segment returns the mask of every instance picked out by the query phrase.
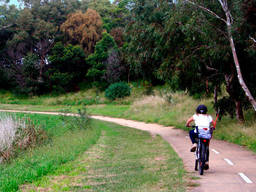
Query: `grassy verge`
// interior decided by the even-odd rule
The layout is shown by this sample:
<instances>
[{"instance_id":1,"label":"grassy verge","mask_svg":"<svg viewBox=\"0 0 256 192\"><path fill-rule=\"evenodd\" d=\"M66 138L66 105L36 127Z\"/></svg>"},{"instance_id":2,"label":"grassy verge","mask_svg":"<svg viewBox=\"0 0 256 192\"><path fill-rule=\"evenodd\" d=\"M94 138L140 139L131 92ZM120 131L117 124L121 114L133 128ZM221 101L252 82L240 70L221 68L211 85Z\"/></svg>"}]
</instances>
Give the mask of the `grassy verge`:
<instances>
[{"instance_id":1,"label":"grassy verge","mask_svg":"<svg viewBox=\"0 0 256 192\"><path fill-rule=\"evenodd\" d=\"M101 115L131 119L147 122L152 122L175 127L187 130L184 125L186 121L194 112L197 105L202 103L207 105L210 113L215 118L215 113L212 107L212 99L207 99L196 100L181 92L168 95L158 94L164 92L160 89L154 91L156 95L162 95L160 96L142 96L146 89L135 87L131 97L120 100L113 103L93 105L87 106L87 109L90 114ZM224 117L221 122L218 122L217 129L215 132L215 138L235 143L244 146L253 151L256 152L256 125L255 114L249 111L246 115L246 124L240 124L235 120L228 117ZM78 105L47 105L46 98L43 105L30 105L22 104L18 105L0 104L0 108L5 109L33 110L40 111L60 111L64 109L68 109L73 112L82 107ZM56 98L53 97L49 98L53 101L65 96L61 96ZM76 97L80 98L85 93L81 94L77 93ZM93 95L93 91L89 90L88 95ZM66 102L59 102L63 104ZM47 102L50 103L55 103L53 102Z\"/></svg>"},{"instance_id":2,"label":"grassy verge","mask_svg":"<svg viewBox=\"0 0 256 192\"><path fill-rule=\"evenodd\" d=\"M19 185L23 184L26 182L31 182L36 180L47 174L52 172L58 168L64 163L74 160L80 153L84 151L97 141L100 135L100 129L97 129L97 127L88 129L76 129L71 131L67 126L64 126L63 122L60 117L56 116L38 115L30 115L26 114L25 116L29 117L33 120L36 120L39 125L40 123L50 136L51 139L45 144L28 150L24 152L19 154L19 156L8 163L0 164L0 191L14 191L18 190ZM19 114L20 116L24 116L24 114Z\"/></svg>"},{"instance_id":3,"label":"grassy verge","mask_svg":"<svg viewBox=\"0 0 256 192\"><path fill-rule=\"evenodd\" d=\"M161 97L157 96L148 96L142 97L134 102L129 106L108 105L107 107L103 106L90 106L88 111L89 111L93 114L103 115L107 115L115 117L119 117L152 123L156 123L168 126L173 126L187 131L188 130L185 126L186 120L195 113L195 110L198 105L203 103L208 106L209 113L215 118L215 113L213 108L211 99L206 99L196 100L183 93L176 93L172 95L172 103L168 102ZM218 121L216 130L214 133L214 138L231 142L239 145L244 146L253 151L256 152L256 121L255 114L251 111L245 112L246 123L242 124L235 119L231 119L230 117L223 117L221 121ZM110 112L114 111L114 113Z\"/></svg>"},{"instance_id":4,"label":"grassy verge","mask_svg":"<svg viewBox=\"0 0 256 192\"><path fill-rule=\"evenodd\" d=\"M127 97L124 99L120 99L113 102L105 98L105 93L95 88L81 90L78 92L72 93L68 93L57 95L30 96L22 96L16 95L8 91L0 90L0 103L7 105L17 105L30 106L30 107L34 106L37 108L42 108L42 106L51 106L51 108L62 106L76 106L102 104L130 104L134 101L134 99L138 98L147 90L143 86L136 84L130 84L132 90L131 97Z\"/></svg>"},{"instance_id":5,"label":"grassy verge","mask_svg":"<svg viewBox=\"0 0 256 192\"><path fill-rule=\"evenodd\" d=\"M158 136L153 137L148 133L133 129L123 127L109 123L95 121L95 125L102 128L102 135L96 144L74 161L66 164L60 168L53 174L42 178L41 180L30 185L25 185L21 187L21 191L96 191L138 191L142 192L157 191L185 191L185 185L184 178L185 174L181 160L177 155L163 139Z\"/></svg>"}]
</instances>

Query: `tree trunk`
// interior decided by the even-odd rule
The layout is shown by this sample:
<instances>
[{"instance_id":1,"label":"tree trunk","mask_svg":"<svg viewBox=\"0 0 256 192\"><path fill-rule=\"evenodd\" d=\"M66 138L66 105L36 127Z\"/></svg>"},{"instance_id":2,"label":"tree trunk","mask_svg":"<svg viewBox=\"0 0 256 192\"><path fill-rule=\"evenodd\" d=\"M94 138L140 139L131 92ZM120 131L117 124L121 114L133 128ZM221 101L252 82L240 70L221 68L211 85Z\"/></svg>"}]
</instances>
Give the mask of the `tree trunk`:
<instances>
[{"instance_id":1,"label":"tree trunk","mask_svg":"<svg viewBox=\"0 0 256 192\"><path fill-rule=\"evenodd\" d=\"M230 12L228 6L227 0L218 0L218 1L221 5L226 17L226 20L225 20L221 17L212 11L202 6L197 4L192 1L188 0L185 1L203 10L209 14L219 19L225 23L227 27L228 36L233 57L234 62L236 67L237 75L239 82L247 97L249 101L253 107L256 112L256 102L249 89L244 81L241 71L240 66L236 52L235 45L233 40L232 31L232 27L231 25L232 21L232 17Z\"/></svg>"},{"instance_id":2,"label":"tree trunk","mask_svg":"<svg viewBox=\"0 0 256 192\"><path fill-rule=\"evenodd\" d=\"M218 86L215 86L214 91L214 104L216 105L218 101ZM216 110L216 112L217 112L217 111Z\"/></svg>"},{"instance_id":3,"label":"tree trunk","mask_svg":"<svg viewBox=\"0 0 256 192\"><path fill-rule=\"evenodd\" d=\"M240 122L244 122L244 117L242 107L241 102L237 100L233 101L235 102L236 110L236 119L240 121Z\"/></svg>"},{"instance_id":4,"label":"tree trunk","mask_svg":"<svg viewBox=\"0 0 256 192\"><path fill-rule=\"evenodd\" d=\"M205 84L206 88L206 94L209 94L209 83L208 78L205 83L206 85Z\"/></svg>"},{"instance_id":5,"label":"tree trunk","mask_svg":"<svg viewBox=\"0 0 256 192\"><path fill-rule=\"evenodd\" d=\"M236 96L236 94L233 87L235 87L231 84L233 84L233 80L235 76L234 72L236 71L232 70L233 66L232 68L233 64L231 67L231 73L232 74L225 74L226 88L227 91L230 96L230 97L233 101L235 104L236 119L240 122L244 122L244 119L242 106L241 102Z\"/></svg>"},{"instance_id":6,"label":"tree trunk","mask_svg":"<svg viewBox=\"0 0 256 192\"><path fill-rule=\"evenodd\" d=\"M46 57L42 56L41 57L40 61L40 65L39 76L38 81L41 82L43 81L43 76L42 78L43 74L43 69L45 65L45 59L44 58Z\"/></svg>"},{"instance_id":7,"label":"tree trunk","mask_svg":"<svg viewBox=\"0 0 256 192\"><path fill-rule=\"evenodd\" d=\"M240 66L236 52L235 44L234 43L232 33L232 28L231 23L232 17L228 8L227 0L219 0L220 3L224 12L225 12L226 18L226 23L228 35L230 43L230 45L232 52L234 62L236 67L237 75L239 82L247 97L249 101L252 105L255 111L256 111L256 102L250 91L247 86L245 82L244 81L241 71Z\"/></svg>"}]
</instances>

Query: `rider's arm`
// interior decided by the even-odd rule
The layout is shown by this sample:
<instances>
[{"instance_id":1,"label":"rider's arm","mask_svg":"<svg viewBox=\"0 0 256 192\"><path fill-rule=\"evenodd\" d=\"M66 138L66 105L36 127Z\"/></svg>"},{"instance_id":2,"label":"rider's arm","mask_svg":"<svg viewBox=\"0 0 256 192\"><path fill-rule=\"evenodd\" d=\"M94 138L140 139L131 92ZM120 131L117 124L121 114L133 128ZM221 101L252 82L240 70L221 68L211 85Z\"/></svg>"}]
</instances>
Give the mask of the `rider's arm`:
<instances>
[{"instance_id":1,"label":"rider's arm","mask_svg":"<svg viewBox=\"0 0 256 192\"><path fill-rule=\"evenodd\" d=\"M189 127L191 122L195 120L194 119L193 116L189 118L186 123L186 126Z\"/></svg>"}]
</instances>

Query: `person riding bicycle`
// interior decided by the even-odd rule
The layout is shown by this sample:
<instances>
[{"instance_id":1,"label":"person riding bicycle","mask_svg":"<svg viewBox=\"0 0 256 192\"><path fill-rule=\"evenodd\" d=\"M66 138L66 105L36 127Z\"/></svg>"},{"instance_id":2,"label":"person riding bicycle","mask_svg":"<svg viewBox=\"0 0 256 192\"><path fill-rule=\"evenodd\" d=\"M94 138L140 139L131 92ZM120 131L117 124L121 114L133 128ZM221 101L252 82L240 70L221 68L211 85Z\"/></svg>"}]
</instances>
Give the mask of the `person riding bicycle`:
<instances>
[{"instance_id":1,"label":"person riding bicycle","mask_svg":"<svg viewBox=\"0 0 256 192\"><path fill-rule=\"evenodd\" d=\"M198 127L198 130L200 133L200 129L207 128L209 128L210 130L211 124L214 124L213 120L211 115L207 114L208 109L207 108L205 105L199 105L196 109L196 114L195 114L187 120L186 125L188 128L190 125L190 123L194 121L196 126ZM191 147L190 151L193 152L195 151L197 146L196 139L197 137L198 139L198 134L196 130L196 129L189 131L189 135L192 143L192 147Z\"/></svg>"}]
</instances>

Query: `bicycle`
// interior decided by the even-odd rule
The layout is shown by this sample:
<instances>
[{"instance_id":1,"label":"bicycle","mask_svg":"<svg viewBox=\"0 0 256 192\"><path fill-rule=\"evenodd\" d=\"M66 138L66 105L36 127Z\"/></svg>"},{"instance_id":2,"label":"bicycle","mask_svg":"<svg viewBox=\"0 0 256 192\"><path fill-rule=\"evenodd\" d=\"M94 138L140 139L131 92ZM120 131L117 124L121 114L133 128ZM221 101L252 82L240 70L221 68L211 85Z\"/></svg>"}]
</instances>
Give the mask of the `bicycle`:
<instances>
[{"instance_id":1,"label":"bicycle","mask_svg":"<svg viewBox=\"0 0 256 192\"><path fill-rule=\"evenodd\" d=\"M197 147L195 153L196 158L195 161L195 171L199 171L199 174L203 176L204 170L206 170L210 167L206 167L205 164L205 163L209 161L209 147L210 139L212 138L206 137L208 138L204 137L204 134L200 134L198 128L197 126L192 126L192 128L196 128L197 133L199 133L198 135L197 142ZM209 128L205 128L202 130L206 131L210 131L210 133L211 135L214 129L212 126L209 130Z\"/></svg>"}]
</instances>

